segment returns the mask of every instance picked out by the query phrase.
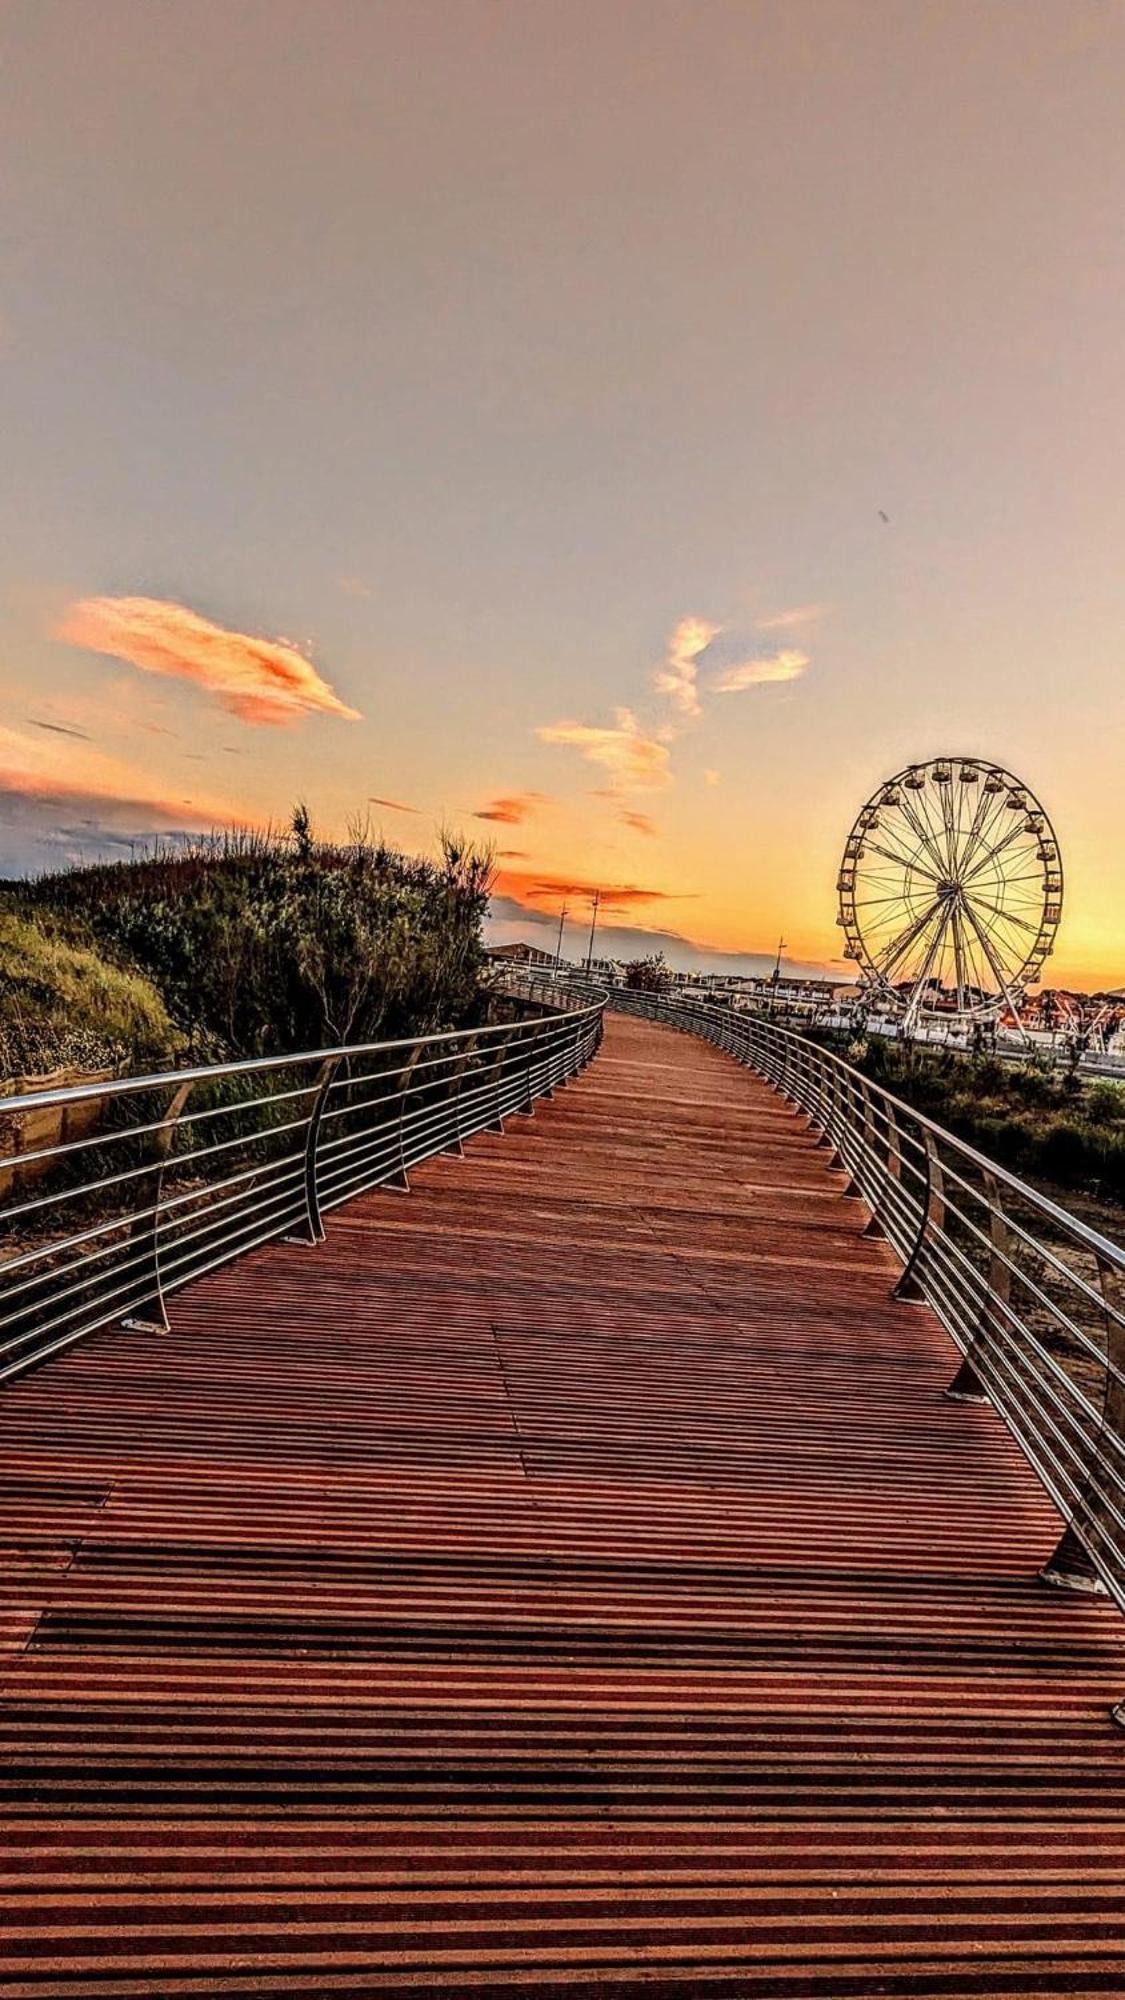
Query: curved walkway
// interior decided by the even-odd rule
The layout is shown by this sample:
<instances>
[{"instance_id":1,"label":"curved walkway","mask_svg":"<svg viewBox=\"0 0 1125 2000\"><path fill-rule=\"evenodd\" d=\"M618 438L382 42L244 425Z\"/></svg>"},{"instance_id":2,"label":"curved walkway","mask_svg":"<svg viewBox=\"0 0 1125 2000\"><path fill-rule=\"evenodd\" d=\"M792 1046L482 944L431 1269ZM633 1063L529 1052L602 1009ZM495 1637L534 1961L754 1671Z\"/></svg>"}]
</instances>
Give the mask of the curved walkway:
<instances>
[{"instance_id":1,"label":"curved walkway","mask_svg":"<svg viewBox=\"0 0 1125 2000\"><path fill-rule=\"evenodd\" d=\"M611 1018L603 1051L581 1080L528 1120L418 1171L410 1199L380 1192L333 1216L319 1250L272 1246L174 1301L170 1336L103 1335L14 1386L2 1401L3 1865L8 1886L0 1981L4 1996L492 1992L763 1996L1086 1994L1125 1990L1125 1742L1106 1710L1125 1690L1125 1636L1115 1612L1036 1581L1059 1524L994 1415L941 1397L956 1357L926 1308L889 1299L894 1264L797 1116L715 1049L637 1022Z\"/></svg>"}]
</instances>

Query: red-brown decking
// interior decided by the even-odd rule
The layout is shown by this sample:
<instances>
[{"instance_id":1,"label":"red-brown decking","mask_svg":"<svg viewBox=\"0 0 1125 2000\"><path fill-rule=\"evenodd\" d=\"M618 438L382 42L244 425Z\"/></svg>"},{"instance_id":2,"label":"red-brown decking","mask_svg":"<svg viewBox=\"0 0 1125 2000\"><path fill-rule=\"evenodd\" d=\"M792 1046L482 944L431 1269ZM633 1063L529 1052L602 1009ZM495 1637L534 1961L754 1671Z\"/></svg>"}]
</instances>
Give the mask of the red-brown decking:
<instances>
[{"instance_id":1,"label":"red-brown decking","mask_svg":"<svg viewBox=\"0 0 1125 2000\"><path fill-rule=\"evenodd\" d=\"M956 1357L926 1308L889 1300L893 1263L796 1115L711 1047L615 1018L596 1064L536 1117L417 1172L411 1198L378 1193L333 1216L322 1249L268 1248L175 1301L171 1336L103 1335L18 1384L5 1396L4 1839L11 1886L0 1989L5 1996L535 1991L647 1995L1089 1994L1125 1991L1125 1738L1106 1717L1125 1687L1125 1630L1108 1606L1037 1582L1058 1523L995 1416L941 1397Z\"/></svg>"}]
</instances>

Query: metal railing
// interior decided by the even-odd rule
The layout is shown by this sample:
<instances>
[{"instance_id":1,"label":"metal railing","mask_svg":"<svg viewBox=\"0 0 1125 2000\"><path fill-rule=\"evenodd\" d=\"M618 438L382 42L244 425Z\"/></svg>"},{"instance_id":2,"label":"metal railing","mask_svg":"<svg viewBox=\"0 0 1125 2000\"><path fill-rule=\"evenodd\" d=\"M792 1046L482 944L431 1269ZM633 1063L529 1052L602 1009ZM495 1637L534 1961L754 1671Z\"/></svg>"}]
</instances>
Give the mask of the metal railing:
<instances>
[{"instance_id":1,"label":"metal railing","mask_svg":"<svg viewBox=\"0 0 1125 2000\"><path fill-rule=\"evenodd\" d=\"M903 1267L893 1290L899 1298L924 1299L951 1335L963 1359L947 1393L993 1403L1069 1525L1043 1576L1079 1588L1104 1588L1125 1610L1125 1250L864 1075L840 1056L767 1018L615 988L607 998L612 1007L699 1035L753 1068L807 1118L847 1180L842 1192L866 1204L866 1234L885 1237Z\"/></svg>"},{"instance_id":2,"label":"metal railing","mask_svg":"<svg viewBox=\"0 0 1125 2000\"><path fill-rule=\"evenodd\" d=\"M0 1155L0 1380L13 1376L110 1323L165 1329L167 1293L272 1238L319 1242L326 1212L373 1187L407 1187L410 1167L441 1152L461 1153L465 1139L525 1112L580 1071L594 1054L602 1033L602 996L576 1003L556 988L542 1017L391 1042L362 1044L121 1079L0 1099L0 1130L14 1150Z\"/></svg>"}]
</instances>

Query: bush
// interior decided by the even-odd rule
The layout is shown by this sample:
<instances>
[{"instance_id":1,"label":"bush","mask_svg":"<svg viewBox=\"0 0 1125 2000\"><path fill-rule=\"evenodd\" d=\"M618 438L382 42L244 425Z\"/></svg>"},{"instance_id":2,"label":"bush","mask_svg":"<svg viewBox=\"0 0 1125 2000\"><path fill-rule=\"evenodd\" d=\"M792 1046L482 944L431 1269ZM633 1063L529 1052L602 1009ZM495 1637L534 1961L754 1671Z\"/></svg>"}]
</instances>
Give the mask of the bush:
<instances>
[{"instance_id":1,"label":"bush","mask_svg":"<svg viewBox=\"0 0 1125 2000\"><path fill-rule=\"evenodd\" d=\"M156 1066L174 1054L181 1042L158 991L146 977L111 963L90 944L65 935L48 921L9 911L0 915L0 1072L5 1080L48 1074L61 1069L108 1069L141 1063Z\"/></svg>"},{"instance_id":2,"label":"bush","mask_svg":"<svg viewBox=\"0 0 1125 2000\"><path fill-rule=\"evenodd\" d=\"M1087 1091L1083 1108L1087 1118L1099 1125L1112 1125L1117 1123L1125 1113L1125 1092L1120 1085L1108 1080L1100 1080L1091 1084Z\"/></svg>"},{"instance_id":3,"label":"bush","mask_svg":"<svg viewBox=\"0 0 1125 2000\"><path fill-rule=\"evenodd\" d=\"M292 835L232 835L138 861L79 868L41 879L21 891L27 905L77 918L106 946L136 962L161 991L170 1014L201 1052L249 1056L414 1034L464 1020L474 1009L483 956L480 935L491 868L490 855L445 839L440 864L396 853L360 832L344 846L317 842L300 807Z\"/></svg>"}]
</instances>

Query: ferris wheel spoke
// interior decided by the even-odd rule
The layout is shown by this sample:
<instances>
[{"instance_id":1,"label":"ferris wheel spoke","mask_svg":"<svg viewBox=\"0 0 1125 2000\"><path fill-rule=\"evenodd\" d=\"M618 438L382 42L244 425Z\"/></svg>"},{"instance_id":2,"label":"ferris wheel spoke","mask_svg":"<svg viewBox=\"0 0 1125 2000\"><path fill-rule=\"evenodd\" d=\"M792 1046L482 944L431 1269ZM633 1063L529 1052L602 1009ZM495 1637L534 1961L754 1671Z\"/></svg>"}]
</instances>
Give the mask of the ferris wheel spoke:
<instances>
[{"instance_id":1,"label":"ferris wheel spoke","mask_svg":"<svg viewBox=\"0 0 1125 2000\"><path fill-rule=\"evenodd\" d=\"M911 825L922 846L927 849L938 872L937 879L941 879L946 871L943 859L932 838L932 832L927 822L923 821L904 797L901 802L901 810Z\"/></svg>"},{"instance_id":2,"label":"ferris wheel spoke","mask_svg":"<svg viewBox=\"0 0 1125 2000\"><path fill-rule=\"evenodd\" d=\"M1039 926L1031 923L1024 917L974 894L970 900L977 910L988 910L1003 921L1034 935L1038 932Z\"/></svg>"},{"instance_id":3,"label":"ferris wheel spoke","mask_svg":"<svg viewBox=\"0 0 1125 2000\"><path fill-rule=\"evenodd\" d=\"M965 899L965 907L973 911L995 947L1009 954L1021 952L1024 948L1017 939L1005 939L1002 935L1002 926L1008 920L1002 915L989 917L985 912L985 906L976 897Z\"/></svg>"},{"instance_id":4,"label":"ferris wheel spoke","mask_svg":"<svg viewBox=\"0 0 1125 2000\"><path fill-rule=\"evenodd\" d=\"M952 910L952 927L956 988L957 1008L959 1013L963 1013L965 1008L965 994L966 988L964 940L959 908L955 903Z\"/></svg>"},{"instance_id":5,"label":"ferris wheel spoke","mask_svg":"<svg viewBox=\"0 0 1125 2000\"><path fill-rule=\"evenodd\" d=\"M888 978L893 967L923 934L943 906L939 897L896 938L890 939L875 961L876 968L884 978Z\"/></svg>"},{"instance_id":6,"label":"ferris wheel spoke","mask_svg":"<svg viewBox=\"0 0 1125 2000\"><path fill-rule=\"evenodd\" d=\"M924 998L927 982L932 975L933 966L950 920L950 903L943 901L940 906L939 922L933 938L923 958L921 966L913 984L906 1010L905 1022L911 1024L916 1020Z\"/></svg>"},{"instance_id":7,"label":"ferris wheel spoke","mask_svg":"<svg viewBox=\"0 0 1125 2000\"><path fill-rule=\"evenodd\" d=\"M1013 1015L1018 1018L1018 1007L1005 975L994 954L991 943L985 930L981 927L971 905L966 903L965 907L969 920L977 934L1000 990L1005 996Z\"/></svg>"},{"instance_id":8,"label":"ferris wheel spoke","mask_svg":"<svg viewBox=\"0 0 1125 2000\"><path fill-rule=\"evenodd\" d=\"M952 782L940 786L941 808L949 876L954 875L956 866L956 840L955 813Z\"/></svg>"},{"instance_id":9,"label":"ferris wheel spoke","mask_svg":"<svg viewBox=\"0 0 1125 2000\"><path fill-rule=\"evenodd\" d=\"M972 821L959 841L955 860L957 872L961 871L966 860L973 851L978 837L981 833L989 810L989 795L982 790L977 800ZM963 795L966 788L962 784L961 791Z\"/></svg>"},{"instance_id":10,"label":"ferris wheel spoke","mask_svg":"<svg viewBox=\"0 0 1125 2000\"><path fill-rule=\"evenodd\" d=\"M1002 813L1006 805L1006 796L1003 792L993 795L983 792L971 831L972 837L967 843L959 859L959 873L963 880L966 866L978 848L986 848L990 852L993 838Z\"/></svg>"},{"instance_id":11,"label":"ferris wheel spoke","mask_svg":"<svg viewBox=\"0 0 1125 2000\"><path fill-rule=\"evenodd\" d=\"M931 870L923 866L915 857L884 846L877 842L865 840L865 847L910 871L916 871L935 883L939 880L939 876Z\"/></svg>"},{"instance_id":12,"label":"ferris wheel spoke","mask_svg":"<svg viewBox=\"0 0 1125 2000\"><path fill-rule=\"evenodd\" d=\"M998 842L972 867L962 871L961 878L962 884L966 885L973 880L990 861L995 862L998 858L1027 829L1021 824L1017 824Z\"/></svg>"}]
</instances>

